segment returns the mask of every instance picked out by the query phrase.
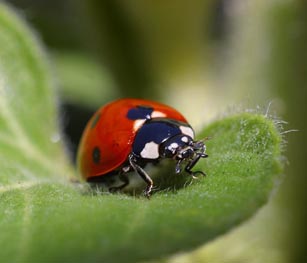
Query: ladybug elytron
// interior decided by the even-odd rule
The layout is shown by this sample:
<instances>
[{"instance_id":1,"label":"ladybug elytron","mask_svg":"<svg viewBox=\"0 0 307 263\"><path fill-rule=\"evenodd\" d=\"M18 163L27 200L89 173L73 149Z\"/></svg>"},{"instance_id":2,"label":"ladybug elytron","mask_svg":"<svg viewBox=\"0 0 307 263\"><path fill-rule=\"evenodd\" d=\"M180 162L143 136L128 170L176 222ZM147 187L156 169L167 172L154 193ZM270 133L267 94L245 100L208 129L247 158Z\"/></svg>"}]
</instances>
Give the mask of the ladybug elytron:
<instances>
[{"instance_id":1,"label":"ladybug elytron","mask_svg":"<svg viewBox=\"0 0 307 263\"><path fill-rule=\"evenodd\" d=\"M183 116L179 112L172 108L163 104L147 100L137 99L119 99L100 108L89 121L84 131L78 150L77 163L79 171L83 178L90 182L109 182L109 190L111 191L123 189L130 183L126 173L134 171L146 182L147 186L145 190L145 194L148 198L151 193L153 185L153 181L144 169L147 163L156 163L165 158L170 158L176 161L175 173L180 173L182 170L182 164L185 163L184 170L188 173L193 176L197 173L204 174L202 171L192 171L192 169L199 160L208 156L205 152L206 148L203 141L194 141L194 131ZM110 183L114 181L114 176L118 178L122 184L115 186Z\"/></svg>"}]
</instances>

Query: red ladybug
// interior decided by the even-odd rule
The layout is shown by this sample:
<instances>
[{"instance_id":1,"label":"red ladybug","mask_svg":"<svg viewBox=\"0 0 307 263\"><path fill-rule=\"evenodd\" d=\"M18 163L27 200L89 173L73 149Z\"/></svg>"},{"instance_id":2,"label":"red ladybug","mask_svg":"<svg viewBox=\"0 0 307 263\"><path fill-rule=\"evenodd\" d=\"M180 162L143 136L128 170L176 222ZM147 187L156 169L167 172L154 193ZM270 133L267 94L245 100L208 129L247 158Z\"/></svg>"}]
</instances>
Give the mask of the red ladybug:
<instances>
[{"instance_id":1,"label":"red ladybug","mask_svg":"<svg viewBox=\"0 0 307 263\"><path fill-rule=\"evenodd\" d=\"M148 198L151 193L153 185L153 181L144 169L147 163L156 163L165 158L170 158L175 160L176 164L175 172L179 174L182 170L182 163L185 163L184 170L192 176L197 173L205 174L200 171L192 171L192 169L199 160L208 156L205 152L206 148L202 141L194 141L194 131L183 116L176 110L166 105L156 102L140 99L119 99L100 108L93 116L88 123L85 129L79 146L77 158L77 163L79 171L83 178L90 182L97 182L106 184L110 191L119 190L125 187L130 183L126 173L134 171L148 184L145 190L145 194ZM121 185L117 186L114 185L115 177L121 181Z\"/></svg>"}]
</instances>

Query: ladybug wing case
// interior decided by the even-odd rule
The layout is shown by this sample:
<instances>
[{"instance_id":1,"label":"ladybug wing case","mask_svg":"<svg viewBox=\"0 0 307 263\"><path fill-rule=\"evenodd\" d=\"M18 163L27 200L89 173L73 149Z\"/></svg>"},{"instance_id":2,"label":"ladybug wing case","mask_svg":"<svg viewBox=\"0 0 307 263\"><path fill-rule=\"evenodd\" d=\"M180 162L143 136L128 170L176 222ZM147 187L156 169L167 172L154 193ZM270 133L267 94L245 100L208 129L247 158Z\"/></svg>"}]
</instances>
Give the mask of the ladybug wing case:
<instances>
[{"instance_id":1,"label":"ladybug wing case","mask_svg":"<svg viewBox=\"0 0 307 263\"><path fill-rule=\"evenodd\" d=\"M77 160L79 170L81 174L85 179L89 179L91 177L105 174L119 167L127 158L130 152L132 141L134 136L133 127L133 121L130 121L125 117L127 109L123 109L122 107L117 107L117 105L108 104L97 111L88 123L85 129L79 146Z\"/></svg>"}]
</instances>

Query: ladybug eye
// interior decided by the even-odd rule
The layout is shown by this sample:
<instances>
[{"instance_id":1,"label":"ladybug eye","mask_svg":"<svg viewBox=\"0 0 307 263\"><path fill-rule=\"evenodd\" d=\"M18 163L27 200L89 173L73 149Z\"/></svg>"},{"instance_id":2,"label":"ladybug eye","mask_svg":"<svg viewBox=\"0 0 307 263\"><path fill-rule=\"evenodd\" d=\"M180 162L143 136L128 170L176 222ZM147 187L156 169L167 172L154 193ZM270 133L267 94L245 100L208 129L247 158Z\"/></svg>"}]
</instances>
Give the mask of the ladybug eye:
<instances>
[{"instance_id":1,"label":"ladybug eye","mask_svg":"<svg viewBox=\"0 0 307 263\"><path fill-rule=\"evenodd\" d=\"M171 143L168 147L168 149L174 153L177 149L179 147L178 143L174 142L175 143Z\"/></svg>"},{"instance_id":2,"label":"ladybug eye","mask_svg":"<svg viewBox=\"0 0 307 263\"><path fill-rule=\"evenodd\" d=\"M176 156L176 158L181 159L185 159L189 158L194 155L194 151L192 147L188 146L189 147L186 147L180 150Z\"/></svg>"},{"instance_id":3,"label":"ladybug eye","mask_svg":"<svg viewBox=\"0 0 307 263\"><path fill-rule=\"evenodd\" d=\"M175 151L174 149L170 147L166 147L166 149L165 147L160 155L165 158L171 158L175 155Z\"/></svg>"}]
</instances>

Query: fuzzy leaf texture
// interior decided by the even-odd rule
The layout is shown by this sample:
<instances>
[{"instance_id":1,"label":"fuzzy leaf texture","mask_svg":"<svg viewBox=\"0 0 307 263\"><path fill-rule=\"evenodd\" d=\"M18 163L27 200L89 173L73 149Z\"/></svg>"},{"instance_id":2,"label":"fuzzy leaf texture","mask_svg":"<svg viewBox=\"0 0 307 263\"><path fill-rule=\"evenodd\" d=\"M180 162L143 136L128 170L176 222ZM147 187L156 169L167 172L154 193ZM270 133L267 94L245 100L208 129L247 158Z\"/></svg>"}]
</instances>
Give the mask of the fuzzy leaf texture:
<instances>
[{"instance_id":1,"label":"fuzzy leaf texture","mask_svg":"<svg viewBox=\"0 0 307 263\"><path fill-rule=\"evenodd\" d=\"M207 177L194 180L192 184L176 191L159 191L149 200L142 197L134 197L123 194L94 194L90 192L82 192L67 180L73 173L66 156L58 126L54 84L50 75L46 58L33 34L16 14L4 5L0 4L0 161L0 259L5 262L134 262L159 258L180 251L194 248L209 241L230 229L251 216L267 201L281 170L280 152L281 137L272 120L258 114L244 113L217 120L199 134L199 138L212 137L207 143L209 158L200 162L197 168L206 171Z\"/></svg>"}]
</instances>

